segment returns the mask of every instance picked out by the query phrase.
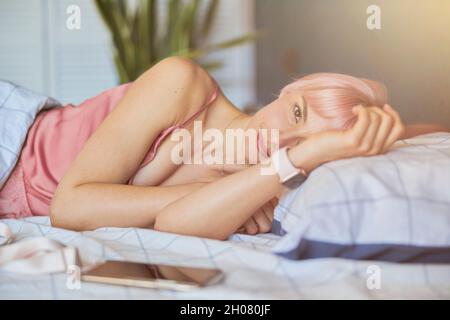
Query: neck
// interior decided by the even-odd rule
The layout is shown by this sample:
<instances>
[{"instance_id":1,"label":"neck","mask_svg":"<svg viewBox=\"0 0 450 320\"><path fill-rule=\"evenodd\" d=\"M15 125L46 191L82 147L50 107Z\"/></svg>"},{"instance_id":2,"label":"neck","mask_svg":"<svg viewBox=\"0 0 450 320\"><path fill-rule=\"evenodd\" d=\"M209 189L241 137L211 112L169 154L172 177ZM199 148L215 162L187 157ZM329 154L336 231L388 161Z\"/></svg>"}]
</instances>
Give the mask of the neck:
<instances>
[{"instance_id":1,"label":"neck","mask_svg":"<svg viewBox=\"0 0 450 320\"><path fill-rule=\"evenodd\" d=\"M249 162L249 146L254 144L249 141L250 137L247 137L247 130L249 127L252 116L251 116L240 111L229 121L228 127L227 125L222 132L224 139L224 150L223 148L224 162L227 158L227 154L231 152L236 161L242 157L246 164ZM232 172L236 169L234 165L228 165L226 163L224 167L223 165L223 170L230 172ZM238 132L231 133L231 136L234 141L227 145L227 139L230 137L227 133L228 130L238 130ZM240 136L239 132L244 132L244 141L238 141ZM234 150L228 150L231 145L234 146Z\"/></svg>"},{"instance_id":2,"label":"neck","mask_svg":"<svg viewBox=\"0 0 450 320\"><path fill-rule=\"evenodd\" d=\"M230 129L233 130L247 130L249 126L252 116L245 113L240 110L231 104L226 103L219 108L210 109L209 122L206 128L214 128L220 130L224 138L224 142L226 142L226 131ZM244 154L247 162L248 156L248 151L246 147L247 143L234 143L234 155ZM231 172L235 170L234 166L226 165L220 169ZM226 160L226 154L231 150L226 150L225 146L224 144L223 155Z\"/></svg>"},{"instance_id":3,"label":"neck","mask_svg":"<svg viewBox=\"0 0 450 320\"><path fill-rule=\"evenodd\" d=\"M252 117L249 115L240 111L237 111L234 117L230 119L229 124L225 127L224 132L224 134L226 129L240 129L244 130L248 129L249 124Z\"/></svg>"},{"instance_id":4,"label":"neck","mask_svg":"<svg viewBox=\"0 0 450 320\"><path fill-rule=\"evenodd\" d=\"M249 115L243 112L233 105L227 101L212 108L208 112L209 116L205 127L219 129L224 135L226 130L227 129L241 129L246 130L252 117Z\"/></svg>"}]
</instances>

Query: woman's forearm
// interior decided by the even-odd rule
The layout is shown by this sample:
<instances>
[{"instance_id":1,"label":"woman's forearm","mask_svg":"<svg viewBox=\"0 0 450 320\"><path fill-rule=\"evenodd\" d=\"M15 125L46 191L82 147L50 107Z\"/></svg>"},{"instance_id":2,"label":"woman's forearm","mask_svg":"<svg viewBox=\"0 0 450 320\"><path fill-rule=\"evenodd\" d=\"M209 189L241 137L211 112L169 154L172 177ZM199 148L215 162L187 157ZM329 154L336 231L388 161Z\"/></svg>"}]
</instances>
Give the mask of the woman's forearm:
<instances>
[{"instance_id":1,"label":"woman's forearm","mask_svg":"<svg viewBox=\"0 0 450 320\"><path fill-rule=\"evenodd\" d=\"M53 226L81 231L86 230L93 230L100 227L140 227L145 228L152 227L155 221L156 214L171 203L202 187L205 183L196 183L173 186L151 186L147 187L115 184L89 183L64 190L59 197L58 191L51 202L50 215Z\"/></svg>"},{"instance_id":2,"label":"woman's forearm","mask_svg":"<svg viewBox=\"0 0 450 320\"><path fill-rule=\"evenodd\" d=\"M165 208L157 215L155 225L156 230L203 237L221 240L225 240L240 227L262 206L285 190L284 186L280 184L279 177L273 170L269 172L267 164L259 164L248 168L206 185L183 198L174 202ZM313 143L304 143L292 149L298 151L289 158L296 166L304 169L309 172L316 168L322 160L317 157L316 149Z\"/></svg>"},{"instance_id":3,"label":"woman's forearm","mask_svg":"<svg viewBox=\"0 0 450 320\"><path fill-rule=\"evenodd\" d=\"M206 185L183 198L171 204L158 213L154 228L160 231L197 236L221 240L225 240L251 217L253 213L279 193L281 188L278 175L262 175L259 164Z\"/></svg>"}]
</instances>

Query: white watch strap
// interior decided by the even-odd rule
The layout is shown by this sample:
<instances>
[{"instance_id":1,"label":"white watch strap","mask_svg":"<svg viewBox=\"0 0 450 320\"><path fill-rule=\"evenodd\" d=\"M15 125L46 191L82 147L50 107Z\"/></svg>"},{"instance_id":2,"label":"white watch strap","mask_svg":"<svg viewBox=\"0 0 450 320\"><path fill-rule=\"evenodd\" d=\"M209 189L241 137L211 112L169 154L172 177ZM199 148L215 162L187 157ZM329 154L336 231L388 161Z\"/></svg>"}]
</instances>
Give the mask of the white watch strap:
<instances>
[{"instance_id":1,"label":"white watch strap","mask_svg":"<svg viewBox=\"0 0 450 320\"><path fill-rule=\"evenodd\" d=\"M276 151L271 157L272 163L280 178L280 182L283 183L302 172L302 171L294 166L289 159L287 154L288 148L284 147Z\"/></svg>"}]
</instances>

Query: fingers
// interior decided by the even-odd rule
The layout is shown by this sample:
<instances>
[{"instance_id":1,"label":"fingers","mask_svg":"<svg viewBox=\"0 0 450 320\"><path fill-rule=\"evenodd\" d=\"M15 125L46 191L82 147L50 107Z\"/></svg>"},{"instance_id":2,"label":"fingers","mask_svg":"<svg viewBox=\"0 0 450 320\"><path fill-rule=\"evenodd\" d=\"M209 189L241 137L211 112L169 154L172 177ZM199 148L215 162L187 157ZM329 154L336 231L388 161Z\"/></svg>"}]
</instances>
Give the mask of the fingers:
<instances>
[{"instance_id":1,"label":"fingers","mask_svg":"<svg viewBox=\"0 0 450 320\"><path fill-rule=\"evenodd\" d=\"M274 208L271 202L268 202L255 213L239 230L244 229L247 234L254 235L258 233L266 233L271 231L272 229L273 214Z\"/></svg>"},{"instance_id":2,"label":"fingers","mask_svg":"<svg viewBox=\"0 0 450 320\"><path fill-rule=\"evenodd\" d=\"M279 200L277 196L273 198L272 198L270 202L273 208L275 209L276 205L277 206L279 202ZM273 213L272 216L273 218Z\"/></svg>"},{"instance_id":3,"label":"fingers","mask_svg":"<svg viewBox=\"0 0 450 320\"><path fill-rule=\"evenodd\" d=\"M391 115L394 120L394 123L392 127L391 131L386 139L386 141L384 147L383 146L384 151L386 151L398 140L402 138L402 137L405 133L405 126L398 113L389 105L384 105L383 110Z\"/></svg>"},{"instance_id":4,"label":"fingers","mask_svg":"<svg viewBox=\"0 0 450 320\"><path fill-rule=\"evenodd\" d=\"M359 147L359 151L364 155L366 154L370 154L370 152L374 146L379 130L382 121L382 117L376 112L371 108L366 108L368 112L369 116L370 122L367 129L365 134L361 142Z\"/></svg>"},{"instance_id":5,"label":"fingers","mask_svg":"<svg viewBox=\"0 0 450 320\"><path fill-rule=\"evenodd\" d=\"M245 225L244 225L240 227L235 233L245 233L246 231Z\"/></svg>"},{"instance_id":6,"label":"fingers","mask_svg":"<svg viewBox=\"0 0 450 320\"><path fill-rule=\"evenodd\" d=\"M352 128L348 132L349 141L350 145L355 146L360 145L361 141L366 133L370 123L370 117L368 111L362 106L358 106L353 109L353 113L358 117L356 122Z\"/></svg>"},{"instance_id":7,"label":"fingers","mask_svg":"<svg viewBox=\"0 0 450 320\"><path fill-rule=\"evenodd\" d=\"M393 108L387 105L382 108L374 107L363 107L361 106L355 107L354 112L358 117L358 118L354 126L347 132L349 144L355 151L357 155L364 156L370 156L379 154L387 151L392 145L396 141L403 135L405 129L402 121L398 113Z\"/></svg>"},{"instance_id":8,"label":"fingers","mask_svg":"<svg viewBox=\"0 0 450 320\"><path fill-rule=\"evenodd\" d=\"M247 234L254 235L258 233L258 227L256 223L253 218L252 216L244 225L245 230Z\"/></svg>"},{"instance_id":9,"label":"fingers","mask_svg":"<svg viewBox=\"0 0 450 320\"><path fill-rule=\"evenodd\" d=\"M262 233L266 233L270 231L271 231L272 226L272 222L270 218L268 217L269 213L267 213L268 209L269 208L264 207L253 217L258 227L258 232Z\"/></svg>"},{"instance_id":10,"label":"fingers","mask_svg":"<svg viewBox=\"0 0 450 320\"><path fill-rule=\"evenodd\" d=\"M376 155L381 153L385 151L386 147L387 139L391 132L395 122L393 116L389 113L379 108L374 108L373 111L375 113L380 117L380 124L376 135L374 139L372 147L367 154L372 155Z\"/></svg>"},{"instance_id":11,"label":"fingers","mask_svg":"<svg viewBox=\"0 0 450 320\"><path fill-rule=\"evenodd\" d=\"M263 206L236 231L238 233L246 233L250 235L254 235L258 233L266 233L272 231L272 225L274 214L274 209L278 203L278 198L273 198Z\"/></svg>"},{"instance_id":12,"label":"fingers","mask_svg":"<svg viewBox=\"0 0 450 320\"><path fill-rule=\"evenodd\" d=\"M265 215L268 219L271 225L274 215L274 211L276 206L278 202L276 198L272 198L263 208L263 210Z\"/></svg>"}]
</instances>

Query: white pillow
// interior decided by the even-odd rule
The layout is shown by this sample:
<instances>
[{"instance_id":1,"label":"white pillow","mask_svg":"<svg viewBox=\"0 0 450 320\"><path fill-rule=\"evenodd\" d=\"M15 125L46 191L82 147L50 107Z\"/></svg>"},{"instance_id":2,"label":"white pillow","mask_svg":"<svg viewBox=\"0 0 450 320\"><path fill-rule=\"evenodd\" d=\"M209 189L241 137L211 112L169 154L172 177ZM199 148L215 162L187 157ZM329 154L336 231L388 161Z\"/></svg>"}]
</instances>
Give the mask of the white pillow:
<instances>
[{"instance_id":1,"label":"white pillow","mask_svg":"<svg viewBox=\"0 0 450 320\"><path fill-rule=\"evenodd\" d=\"M450 134L442 132L424 135L411 139L398 141L388 154L372 157L347 159L326 164L313 171L307 181L299 188L287 194L280 202L275 211L273 232L284 236L274 248L275 253L291 259L303 259L329 257L399 262L450 263Z\"/></svg>"}]
</instances>

